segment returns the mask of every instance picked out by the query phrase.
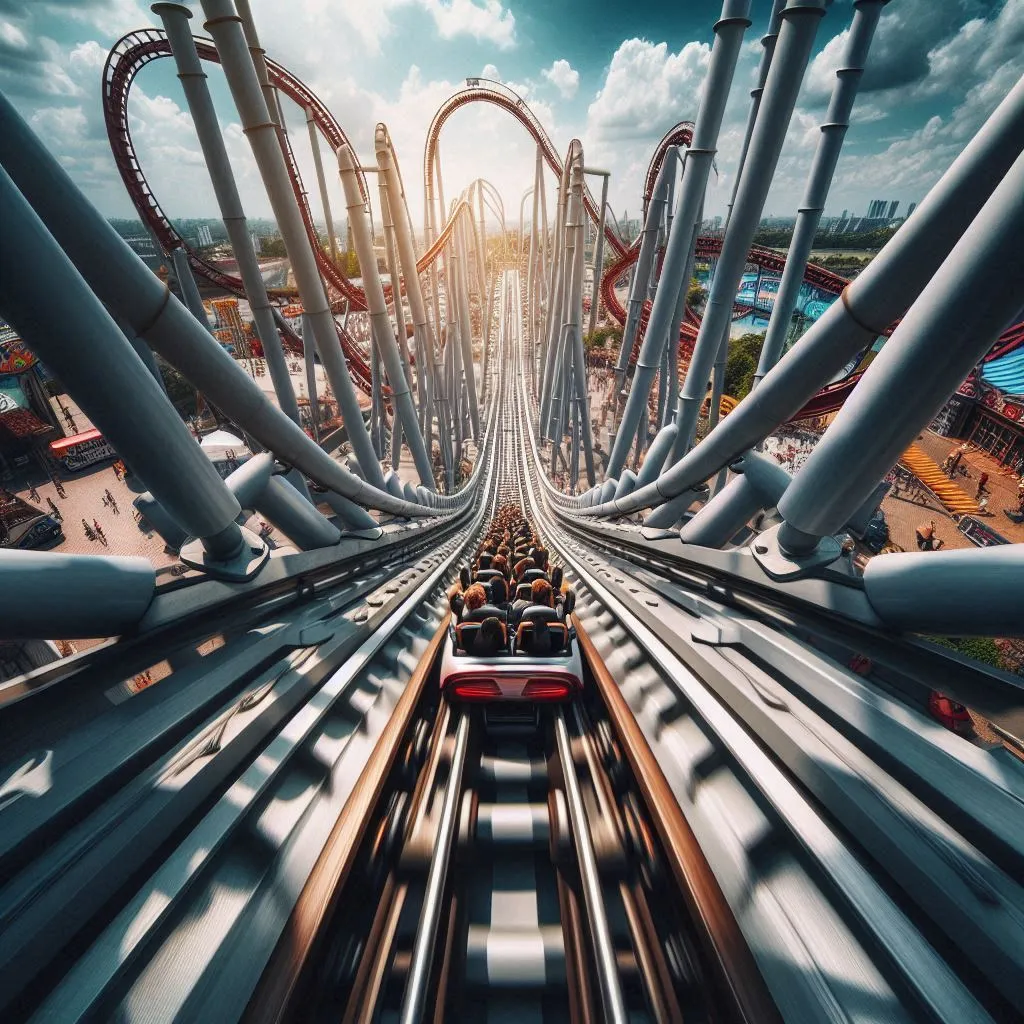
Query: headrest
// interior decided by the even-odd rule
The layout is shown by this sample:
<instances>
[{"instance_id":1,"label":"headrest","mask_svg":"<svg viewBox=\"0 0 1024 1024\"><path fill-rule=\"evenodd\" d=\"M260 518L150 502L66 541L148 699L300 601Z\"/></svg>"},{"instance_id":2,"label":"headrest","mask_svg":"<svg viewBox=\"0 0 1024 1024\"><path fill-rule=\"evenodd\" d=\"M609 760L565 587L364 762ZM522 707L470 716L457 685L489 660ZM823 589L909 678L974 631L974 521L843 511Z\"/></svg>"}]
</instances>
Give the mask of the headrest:
<instances>
[{"instance_id":1,"label":"headrest","mask_svg":"<svg viewBox=\"0 0 1024 1024\"><path fill-rule=\"evenodd\" d=\"M524 600L528 601L531 600L531 584L520 584L516 587L515 599L518 601Z\"/></svg>"},{"instance_id":2,"label":"headrest","mask_svg":"<svg viewBox=\"0 0 1024 1024\"><path fill-rule=\"evenodd\" d=\"M464 621L469 622L481 622L487 618L494 617L504 622L505 613L502 609L498 608L491 604L485 604L465 615Z\"/></svg>"},{"instance_id":3,"label":"headrest","mask_svg":"<svg viewBox=\"0 0 1024 1024\"><path fill-rule=\"evenodd\" d=\"M544 570L536 568L525 570L520 580L520 583L531 583L537 580L547 580L547 574Z\"/></svg>"},{"instance_id":4,"label":"headrest","mask_svg":"<svg viewBox=\"0 0 1024 1024\"><path fill-rule=\"evenodd\" d=\"M482 582L486 582L496 578L503 578L503 575L501 571L497 569L479 569L476 574L476 581Z\"/></svg>"},{"instance_id":5,"label":"headrest","mask_svg":"<svg viewBox=\"0 0 1024 1024\"><path fill-rule=\"evenodd\" d=\"M537 623L550 622L558 622L558 615L556 609L541 605L532 605L523 610L521 621L528 621Z\"/></svg>"}]
</instances>

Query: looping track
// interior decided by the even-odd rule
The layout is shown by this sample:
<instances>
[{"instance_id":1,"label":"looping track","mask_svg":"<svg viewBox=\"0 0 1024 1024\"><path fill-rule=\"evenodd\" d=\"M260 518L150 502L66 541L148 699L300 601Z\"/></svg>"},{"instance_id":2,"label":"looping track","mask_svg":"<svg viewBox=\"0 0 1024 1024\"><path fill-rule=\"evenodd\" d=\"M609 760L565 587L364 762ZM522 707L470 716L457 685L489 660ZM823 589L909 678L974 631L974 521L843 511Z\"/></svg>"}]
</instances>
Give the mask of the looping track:
<instances>
[{"instance_id":1,"label":"looping track","mask_svg":"<svg viewBox=\"0 0 1024 1024\"><path fill-rule=\"evenodd\" d=\"M108 136L116 165L135 206L166 251L183 247L193 271L234 294L244 295L241 281L204 260L188 246L160 206L143 173L130 134L127 109L129 92L136 76L147 63L170 55L170 46L162 30L144 29L125 35L110 51L103 73L103 107ZM520 122L539 147L550 170L559 177L564 166L550 137L524 100L503 84L475 78L474 84L453 94L436 112L428 131L423 168L427 208L435 201L434 158L442 127L456 110L478 101L502 108ZM279 132L295 195L321 271L330 290L353 312L366 311L365 293L336 268L319 245L307 197L286 131ZM325 104L289 70L267 57L271 83L303 109L311 108L315 123L333 149L350 141ZM626 313L614 290L618 281L639 256L639 237L627 247L611 227L605 226L606 241L616 258L601 278L601 296L611 316L623 325ZM841 406L861 378L859 371L823 389L792 418L797 420L834 411ZM647 170L643 199L646 208L658 171L670 146L688 146L692 136L692 122L679 122L659 141ZM338 337L357 386L369 394L371 376L363 351L340 325ZM839 295L850 281L821 267L809 263L803 280L827 293ZM1024 344L1024 321L1006 330L986 357L986 361L1005 355ZM786 257L770 249L754 246L747 260L763 269L781 274ZM688 309L680 331L680 356L688 358L699 329L700 319ZM439 256L454 225L454 215L418 263L421 272ZM697 239L696 252L699 259L714 259L721 251L722 239L704 236ZM644 306L630 362L636 362L650 312L649 303ZM220 62L211 40L196 38L200 58ZM584 205L593 223L599 223L600 212L590 190L584 187ZM363 197L368 195L364 174L358 173Z\"/></svg>"}]
</instances>

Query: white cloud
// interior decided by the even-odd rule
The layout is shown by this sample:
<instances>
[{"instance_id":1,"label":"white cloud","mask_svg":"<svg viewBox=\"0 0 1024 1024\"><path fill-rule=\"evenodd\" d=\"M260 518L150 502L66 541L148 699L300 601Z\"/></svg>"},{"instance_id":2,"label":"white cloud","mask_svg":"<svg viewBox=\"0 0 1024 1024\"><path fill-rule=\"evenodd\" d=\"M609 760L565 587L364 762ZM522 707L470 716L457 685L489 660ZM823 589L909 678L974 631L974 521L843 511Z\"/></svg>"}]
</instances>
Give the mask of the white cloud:
<instances>
[{"instance_id":1,"label":"white cloud","mask_svg":"<svg viewBox=\"0 0 1024 1024\"><path fill-rule=\"evenodd\" d=\"M559 59L554 61L551 67L542 71L543 76L553 85L557 88L563 99L570 99L575 96L579 85L579 74L566 59Z\"/></svg>"},{"instance_id":2,"label":"white cloud","mask_svg":"<svg viewBox=\"0 0 1024 1024\"><path fill-rule=\"evenodd\" d=\"M1024 71L1024 0L1006 0L994 11L995 4L966 0L959 4L937 4L932 0L903 0L898 4L890 4L883 11L869 55L861 88L863 93L878 93L880 101L892 104L911 102L951 94L960 98L981 73L993 71L1012 60ZM805 81L804 98L808 103L824 103L833 90L850 31L845 29L831 39L812 61Z\"/></svg>"},{"instance_id":3,"label":"white cloud","mask_svg":"<svg viewBox=\"0 0 1024 1024\"><path fill-rule=\"evenodd\" d=\"M588 108L588 137L595 136L601 140L625 140L657 137L673 124L695 114L709 61L710 49L706 43L689 42L677 53L671 52L665 42L654 44L644 39L634 38L622 42L613 56L604 85Z\"/></svg>"},{"instance_id":4,"label":"white cloud","mask_svg":"<svg viewBox=\"0 0 1024 1024\"><path fill-rule=\"evenodd\" d=\"M419 0L421 6L431 14L442 39L450 39L462 35L468 35L480 41L491 42L503 50L515 46L515 16L497 0L484 0L479 4L471 0Z\"/></svg>"}]
</instances>

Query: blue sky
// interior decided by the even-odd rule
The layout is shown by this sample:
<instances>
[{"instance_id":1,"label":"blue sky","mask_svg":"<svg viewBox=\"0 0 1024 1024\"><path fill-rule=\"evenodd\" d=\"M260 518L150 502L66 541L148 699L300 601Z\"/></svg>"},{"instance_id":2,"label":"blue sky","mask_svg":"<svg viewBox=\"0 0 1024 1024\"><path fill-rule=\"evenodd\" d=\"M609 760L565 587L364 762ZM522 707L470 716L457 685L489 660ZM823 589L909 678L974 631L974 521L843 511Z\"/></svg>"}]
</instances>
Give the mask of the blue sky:
<instances>
[{"instance_id":1,"label":"blue sky","mask_svg":"<svg viewBox=\"0 0 1024 1024\"><path fill-rule=\"evenodd\" d=\"M564 153L571 137L582 138L588 163L612 170L610 198L617 215L638 213L643 175L655 143L670 125L695 115L720 2L697 0L630 4L563 0L251 0L258 28L268 53L298 74L329 104L365 161L371 159L373 126L386 121L398 148L414 218L419 223L422 147L433 111L470 75L498 76L525 98ZM829 203L830 212L863 211L872 197L918 201L1024 71L1024 0L892 0L883 13ZM146 4L130 0L0 0L0 85L102 211L111 216L129 216L132 210L109 154L100 107L100 78L106 53L121 34L156 23ZM171 217L216 215L216 208L170 60L147 66L134 88L129 110L132 133L154 192ZM532 183L533 146L522 130L496 109L473 106L454 115L441 140L447 197L481 174L496 184L514 220L523 190ZM835 0L819 27L815 49L766 210L788 216L797 208L853 8L851 0ZM756 0L720 138L718 179L710 186L707 212L721 213L730 190L771 0ZM252 216L268 216L269 208L219 68L210 67L209 77L247 211ZM298 108L285 109L308 188L315 192L308 147ZM336 212L343 208L335 175L329 175ZM194 1L194 30L201 34L202 8Z\"/></svg>"}]
</instances>

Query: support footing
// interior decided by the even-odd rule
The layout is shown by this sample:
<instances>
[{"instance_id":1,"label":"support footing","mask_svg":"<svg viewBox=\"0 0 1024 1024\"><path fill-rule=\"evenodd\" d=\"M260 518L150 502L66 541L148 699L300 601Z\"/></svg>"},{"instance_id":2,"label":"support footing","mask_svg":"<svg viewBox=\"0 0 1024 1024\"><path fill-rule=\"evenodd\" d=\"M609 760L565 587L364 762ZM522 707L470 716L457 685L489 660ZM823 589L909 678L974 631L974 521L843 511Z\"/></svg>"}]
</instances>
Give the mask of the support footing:
<instances>
[{"instance_id":1,"label":"support footing","mask_svg":"<svg viewBox=\"0 0 1024 1024\"><path fill-rule=\"evenodd\" d=\"M778 542L778 534L783 524L779 524L757 536L752 543L753 554L757 563L770 578L777 581L786 581L821 575L820 570L834 562L841 554L841 543L834 537L828 536L820 539L816 548L808 553L795 556L783 551Z\"/></svg>"},{"instance_id":2,"label":"support footing","mask_svg":"<svg viewBox=\"0 0 1024 1024\"><path fill-rule=\"evenodd\" d=\"M243 544L238 553L230 560L217 560L211 557L205 549L200 539L189 540L180 548L180 558L183 563L216 579L234 582L242 582L253 578L260 570L269 558L269 548L264 541L251 531L243 527L241 529Z\"/></svg>"}]
</instances>

